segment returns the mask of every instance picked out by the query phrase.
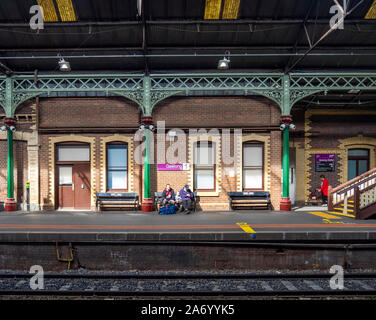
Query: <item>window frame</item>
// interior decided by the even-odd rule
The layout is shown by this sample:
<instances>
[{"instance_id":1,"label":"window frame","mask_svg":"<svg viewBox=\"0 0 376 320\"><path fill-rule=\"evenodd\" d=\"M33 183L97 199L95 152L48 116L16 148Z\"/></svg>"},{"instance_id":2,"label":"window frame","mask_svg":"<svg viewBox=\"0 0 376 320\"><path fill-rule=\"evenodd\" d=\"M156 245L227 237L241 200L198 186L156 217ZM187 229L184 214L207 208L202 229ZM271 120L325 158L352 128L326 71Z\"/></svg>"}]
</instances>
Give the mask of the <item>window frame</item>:
<instances>
[{"instance_id":1,"label":"window frame","mask_svg":"<svg viewBox=\"0 0 376 320\"><path fill-rule=\"evenodd\" d=\"M356 162L356 172L355 177L359 176L359 160L366 160L367 162L367 170L365 171L369 171L370 169L370 149L364 148L352 148L347 150L347 167L349 167L349 161L351 160L355 160ZM352 150L363 150L367 151L368 155L366 156L357 156L349 155L349 151L351 151ZM349 172L347 172L347 176L348 174L349 176ZM348 180L349 182L349 178L348 176Z\"/></svg>"},{"instance_id":2,"label":"window frame","mask_svg":"<svg viewBox=\"0 0 376 320\"><path fill-rule=\"evenodd\" d=\"M242 190L245 191L263 191L265 187L265 143L261 141L244 141L242 144ZM261 168L262 174L262 187L260 188L245 188L245 177L244 173L245 169L244 162L244 147L247 145L258 146L262 148L262 164ZM253 168L249 168L245 170L250 170Z\"/></svg>"},{"instance_id":3,"label":"window frame","mask_svg":"<svg viewBox=\"0 0 376 320\"><path fill-rule=\"evenodd\" d=\"M193 143L193 191L200 192L215 192L217 187L216 179L217 181L216 166L216 142L210 141L197 141ZM205 145L207 142L207 145L212 147L212 151L214 156L214 162L211 169L209 169L213 171L213 188L211 189L200 189L196 188L197 179L196 178L196 174L197 170L210 170L208 169L203 168L201 169L197 169L197 166L195 162L196 157L197 147L201 142L205 142Z\"/></svg>"},{"instance_id":4,"label":"window frame","mask_svg":"<svg viewBox=\"0 0 376 320\"><path fill-rule=\"evenodd\" d=\"M110 141L112 142L107 142L105 146L106 150L105 149L106 155L106 191L109 192L128 192L129 188L129 176L128 178L129 172L129 145L127 142L119 141ZM114 188L109 188L109 164L108 166L109 160L109 146L111 146L112 145L125 145L127 150L126 155L126 184L127 188L118 188L120 189Z\"/></svg>"}]
</instances>

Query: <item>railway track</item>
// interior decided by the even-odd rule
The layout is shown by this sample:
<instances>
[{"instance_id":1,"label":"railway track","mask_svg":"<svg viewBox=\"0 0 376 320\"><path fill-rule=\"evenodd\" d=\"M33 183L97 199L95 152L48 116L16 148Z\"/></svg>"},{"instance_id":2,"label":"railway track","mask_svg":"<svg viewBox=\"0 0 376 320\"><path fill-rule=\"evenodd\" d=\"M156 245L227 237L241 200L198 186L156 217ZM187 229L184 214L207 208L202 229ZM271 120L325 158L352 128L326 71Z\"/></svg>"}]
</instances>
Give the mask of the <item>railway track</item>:
<instances>
[{"instance_id":1,"label":"railway track","mask_svg":"<svg viewBox=\"0 0 376 320\"><path fill-rule=\"evenodd\" d=\"M344 274L344 289L331 289L330 284L331 274L287 274L283 275L247 274L145 274L138 275L130 274L72 274L50 273L44 275L44 288L33 290L29 287L32 275L23 273L6 273L0 275L0 296L75 296L79 297L98 296L161 297L182 297L186 296L193 297L217 297L222 296L226 297L245 296L253 297L270 296L288 297L297 296L339 296L376 297L376 273L358 273Z\"/></svg>"}]
</instances>

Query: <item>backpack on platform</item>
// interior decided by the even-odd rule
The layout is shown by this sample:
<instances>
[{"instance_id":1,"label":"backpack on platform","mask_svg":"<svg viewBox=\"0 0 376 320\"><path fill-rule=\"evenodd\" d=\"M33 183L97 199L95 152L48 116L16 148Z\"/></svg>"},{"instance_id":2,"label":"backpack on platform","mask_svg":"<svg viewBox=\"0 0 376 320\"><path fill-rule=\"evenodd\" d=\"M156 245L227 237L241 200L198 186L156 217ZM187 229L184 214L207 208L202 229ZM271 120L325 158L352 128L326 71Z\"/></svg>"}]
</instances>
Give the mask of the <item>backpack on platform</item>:
<instances>
[{"instance_id":1,"label":"backpack on platform","mask_svg":"<svg viewBox=\"0 0 376 320\"><path fill-rule=\"evenodd\" d=\"M176 209L174 205L170 205L172 206L162 206L159 211L158 213L161 215L174 214L176 213Z\"/></svg>"}]
</instances>

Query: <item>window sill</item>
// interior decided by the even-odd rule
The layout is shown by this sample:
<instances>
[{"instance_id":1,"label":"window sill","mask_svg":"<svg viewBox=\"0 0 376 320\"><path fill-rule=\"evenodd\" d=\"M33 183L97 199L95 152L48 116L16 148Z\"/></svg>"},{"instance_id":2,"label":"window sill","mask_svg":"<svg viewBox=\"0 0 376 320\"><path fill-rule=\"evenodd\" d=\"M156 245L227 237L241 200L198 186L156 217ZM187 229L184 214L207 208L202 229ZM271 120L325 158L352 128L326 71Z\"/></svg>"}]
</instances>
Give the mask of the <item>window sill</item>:
<instances>
[{"instance_id":1,"label":"window sill","mask_svg":"<svg viewBox=\"0 0 376 320\"><path fill-rule=\"evenodd\" d=\"M205 196L203 197L207 196L209 197L211 196L215 197L219 196L219 191L195 191L197 192L197 196Z\"/></svg>"}]
</instances>

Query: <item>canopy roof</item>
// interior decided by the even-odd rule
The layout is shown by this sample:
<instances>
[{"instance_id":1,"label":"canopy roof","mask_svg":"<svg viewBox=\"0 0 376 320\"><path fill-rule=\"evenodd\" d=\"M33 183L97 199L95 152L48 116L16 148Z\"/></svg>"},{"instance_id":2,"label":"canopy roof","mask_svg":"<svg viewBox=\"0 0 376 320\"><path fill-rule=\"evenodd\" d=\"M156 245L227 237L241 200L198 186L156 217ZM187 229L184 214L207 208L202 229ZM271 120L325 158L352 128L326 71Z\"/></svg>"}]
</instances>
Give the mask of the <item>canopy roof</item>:
<instances>
[{"instance_id":1,"label":"canopy roof","mask_svg":"<svg viewBox=\"0 0 376 320\"><path fill-rule=\"evenodd\" d=\"M1 70L25 73L37 69L41 72L58 72L58 54L69 60L73 72L103 72L107 71L130 72L142 72L146 69L152 72L191 72L216 71L218 62L226 53L231 60L229 72L255 71L356 70L372 71L376 65L376 19L376 3L372 0L347 0L347 9L349 13L345 18L344 29L334 30L305 56L307 52L330 28L329 21L337 13L330 13L330 9L336 2L331 0L151 0L0 0L0 54ZM29 24L32 14L29 9L34 5L41 5L44 10L44 29L32 30ZM342 6L344 0L338 0Z\"/></svg>"}]
</instances>

